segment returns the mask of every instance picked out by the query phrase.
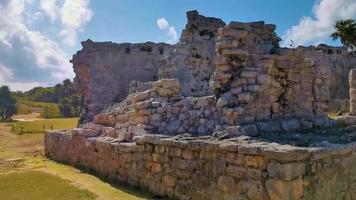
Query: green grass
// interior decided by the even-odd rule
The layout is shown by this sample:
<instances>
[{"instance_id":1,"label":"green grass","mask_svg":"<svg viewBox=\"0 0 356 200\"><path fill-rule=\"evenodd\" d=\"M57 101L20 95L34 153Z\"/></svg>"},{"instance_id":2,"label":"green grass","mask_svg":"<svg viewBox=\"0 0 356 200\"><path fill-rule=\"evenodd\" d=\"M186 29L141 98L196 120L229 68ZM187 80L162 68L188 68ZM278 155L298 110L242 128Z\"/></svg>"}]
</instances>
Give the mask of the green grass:
<instances>
[{"instance_id":1,"label":"green grass","mask_svg":"<svg viewBox=\"0 0 356 200\"><path fill-rule=\"evenodd\" d=\"M59 109L58 104L52 103L36 102L19 99L17 101L18 105L23 104L23 105L22 111L20 107L18 107L18 112L20 109L20 112L26 112L26 108L25 107L23 107L28 105L27 109L30 109L28 107L38 108L40 108L43 110L41 114L42 117L47 118L58 118L60 117L60 113Z\"/></svg>"},{"instance_id":2,"label":"green grass","mask_svg":"<svg viewBox=\"0 0 356 200\"><path fill-rule=\"evenodd\" d=\"M1 199L12 200L18 200L22 199L31 200L38 200L42 199L51 200L87 200L96 199L96 195L86 190L83 190L73 186L69 181L64 180L60 178L46 173L38 171L26 171L19 173L12 173L0 175L0 195Z\"/></svg>"},{"instance_id":3,"label":"green grass","mask_svg":"<svg viewBox=\"0 0 356 200\"><path fill-rule=\"evenodd\" d=\"M36 121L28 122L18 122L14 124L13 125L13 132L17 133L21 133L21 129L23 133L42 133L46 131L44 130L49 130L54 129L52 130L65 129L70 129L76 127L78 122L78 118L58 118L54 119L48 119Z\"/></svg>"}]
</instances>

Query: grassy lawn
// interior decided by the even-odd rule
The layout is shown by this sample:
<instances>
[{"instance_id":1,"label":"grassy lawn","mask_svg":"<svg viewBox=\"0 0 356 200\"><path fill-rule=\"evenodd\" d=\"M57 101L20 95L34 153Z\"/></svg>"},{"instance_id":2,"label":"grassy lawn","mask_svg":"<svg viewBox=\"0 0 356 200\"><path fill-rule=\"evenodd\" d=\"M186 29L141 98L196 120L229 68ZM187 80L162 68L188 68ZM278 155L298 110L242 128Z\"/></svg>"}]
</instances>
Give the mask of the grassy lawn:
<instances>
[{"instance_id":1,"label":"grassy lawn","mask_svg":"<svg viewBox=\"0 0 356 200\"><path fill-rule=\"evenodd\" d=\"M0 200L10 200L14 199L19 200L28 200L34 199L43 200L71 199L126 200L135 200L154 199L152 195L147 192L124 186L113 184L71 166L65 165L48 159L44 156L43 147L43 133L17 134L11 132L11 122L3 123L0 122ZM27 122L17 122L17 125L24 124L28 127L42 125L44 121L51 121L63 128L70 128L76 125L78 119L49 119L48 120Z\"/></svg>"},{"instance_id":2,"label":"grassy lawn","mask_svg":"<svg viewBox=\"0 0 356 200\"><path fill-rule=\"evenodd\" d=\"M31 200L47 199L54 200L87 200L96 199L96 195L86 190L83 190L73 186L70 182L57 177L50 174L38 171L27 171L23 172L17 173L12 173L0 175L0 195L1 199L12 200L18 200L22 199Z\"/></svg>"},{"instance_id":3,"label":"grassy lawn","mask_svg":"<svg viewBox=\"0 0 356 200\"><path fill-rule=\"evenodd\" d=\"M21 99L18 99L17 102L17 114L29 114L32 107L33 108L39 108L43 111L41 111L41 116L45 118L56 118L60 117L60 114L58 104L52 103L37 102L29 101Z\"/></svg>"},{"instance_id":4,"label":"grassy lawn","mask_svg":"<svg viewBox=\"0 0 356 200\"><path fill-rule=\"evenodd\" d=\"M57 118L55 119L48 119L30 122L18 122L13 124L13 131L16 133L42 133L46 130L51 130L51 129L55 130L62 129L68 129L76 127L78 122L78 118Z\"/></svg>"}]
</instances>

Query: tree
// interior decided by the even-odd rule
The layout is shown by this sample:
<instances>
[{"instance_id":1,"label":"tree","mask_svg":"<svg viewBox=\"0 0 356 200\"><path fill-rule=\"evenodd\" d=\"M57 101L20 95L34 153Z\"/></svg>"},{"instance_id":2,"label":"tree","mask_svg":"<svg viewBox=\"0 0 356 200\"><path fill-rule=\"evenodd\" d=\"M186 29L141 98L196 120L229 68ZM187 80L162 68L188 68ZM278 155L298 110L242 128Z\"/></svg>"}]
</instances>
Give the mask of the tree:
<instances>
[{"instance_id":1,"label":"tree","mask_svg":"<svg viewBox=\"0 0 356 200\"><path fill-rule=\"evenodd\" d=\"M1 87L0 88L0 116L2 120L7 120L11 118L16 112L16 101L11 95L11 93L8 86L3 86Z\"/></svg>"},{"instance_id":2,"label":"tree","mask_svg":"<svg viewBox=\"0 0 356 200\"><path fill-rule=\"evenodd\" d=\"M69 102L68 98L61 98L58 105L59 107L60 115L63 117L72 117L72 113L70 101Z\"/></svg>"},{"instance_id":3,"label":"tree","mask_svg":"<svg viewBox=\"0 0 356 200\"><path fill-rule=\"evenodd\" d=\"M331 34L332 39L335 40L339 38L340 38L342 44L343 44L351 50L349 51L355 51L356 49L356 21L352 19L349 19L345 20L340 20L336 22L335 28L335 32Z\"/></svg>"}]
</instances>

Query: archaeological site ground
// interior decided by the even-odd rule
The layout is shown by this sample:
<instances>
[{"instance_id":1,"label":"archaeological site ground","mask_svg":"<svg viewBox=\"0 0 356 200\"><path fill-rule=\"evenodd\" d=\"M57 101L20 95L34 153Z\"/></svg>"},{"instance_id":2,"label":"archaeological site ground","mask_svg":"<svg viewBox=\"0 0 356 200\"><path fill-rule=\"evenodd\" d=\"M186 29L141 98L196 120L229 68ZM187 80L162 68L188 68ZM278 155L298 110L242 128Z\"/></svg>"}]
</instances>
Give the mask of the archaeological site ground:
<instances>
[{"instance_id":1,"label":"archaeological site ground","mask_svg":"<svg viewBox=\"0 0 356 200\"><path fill-rule=\"evenodd\" d=\"M45 152L49 158L93 172L110 180L147 189L155 195L164 199L195 200L336 200L356 200L356 118L356 69L356 55L348 52L345 48L320 45L313 47L283 48L279 46L280 39L275 32L276 26L262 21L246 23L234 22L226 23L220 19L202 16L196 11L189 11L186 16L188 21L177 45L149 42L141 44L83 41L83 48L74 55L71 61L76 75L75 81L84 99L84 108L79 127L69 130L46 132L45 137Z\"/></svg>"}]
</instances>

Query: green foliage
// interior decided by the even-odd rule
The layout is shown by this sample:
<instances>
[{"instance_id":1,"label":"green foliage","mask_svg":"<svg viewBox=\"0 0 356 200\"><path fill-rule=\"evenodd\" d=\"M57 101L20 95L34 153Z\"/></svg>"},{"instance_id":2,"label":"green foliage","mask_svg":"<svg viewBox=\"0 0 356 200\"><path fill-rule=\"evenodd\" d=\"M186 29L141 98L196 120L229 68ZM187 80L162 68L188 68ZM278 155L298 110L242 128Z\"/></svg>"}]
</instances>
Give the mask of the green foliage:
<instances>
[{"instance_id":1,"label":"green foliage","mask_svg":"<svg viewBox=\"0 0 356 200\"><path fill-rule=\"evenodd\" d=\"M96 195L86 190L80 189L74 186L68 181L62 179L53 175L38 171L26 171L19 173L12 173L4 174L0 175L0 195L1 199L12 200L22 199L31 200L47 199L56 200L85 200L96 199Z\"/></svg>"},{"instance_id":2,"label":"green foliage","mask_svg":"<svg viewBox=\"0 0 356 200\"><path fill-rule=\"evenodd\" d=\"M46 106L38 106L44 108L43 113L43 117L49 118L64 117L77 117L80 115L81 107L81 100L80 95L77 94L75 90L74 85L69 79L65 79L62 84L58 84L53 87L46 87L48 88L40 87L36 87L24 93L20 92L14 92L13 95L18 99L25 100L28 102L41 102L57 104L59 105L55 107L52 105L47 104Z\"/></svg>"},{"instance_id":3,"label":"green foliage","mask_svg":"<svg viewBox=\"0 0 356 200\"><path fill-rule=\"evenodd\" d=\"M71 108L70 101L67 99L69 98L63 98L59 101L59 105L60 111L61 116L65 117L69 117L73 114L71 112Z\"/></svg>"},{"instance_id":4,"label":"green foliage","mask_svg":"<svg viewBox=\"0 0 356 200\"><path fill-rule=\"evenodd\" d=\"M42 133L48 130L70 129L76 127L78 122L78 118L68 118L62 119L64 118L59 118L57 119L49 119L36 121L28 122L18 122L13 125L13 132L18 133Z\"/></svg>"},{"instance_id":5,"label":"green foliage","mask_svg":"<svg viewBox=\"0 0 356 200\"><path fill-rule=\"evenodd\" d=\"M9 89L8 86L3 86L1 87L0 88L0 118L3 120L7 120L11 118L16 112L16 100L13 98Z\"/></svg>"},{"instance_id":6,"label":"green foliage","mask_svg":"<svg viewBox=\"0 0 356 200\"><path fill-rule=\"evenodd\" d=\"M24 100L18 99L19 104L27 105L25 106L36 108L40 108L41 110L41 116L45 118L57 118L61 117L59 109L58 104L52 103L36 102Z\"/></svg>"},{"instance_id":7,"label":"green foliage","mask_svg":"<svg viewBox=\"0 0 356 200\"><path fill-rule=\"evenodd\" d=\"M344 45L348 47L352 50L356 50L356 21L352 19L348 19L346 20L340 20L336 22L335 28L335 32L331 34L332 39L335 40L339 38Z\"/></svg>"}]
</instances>

